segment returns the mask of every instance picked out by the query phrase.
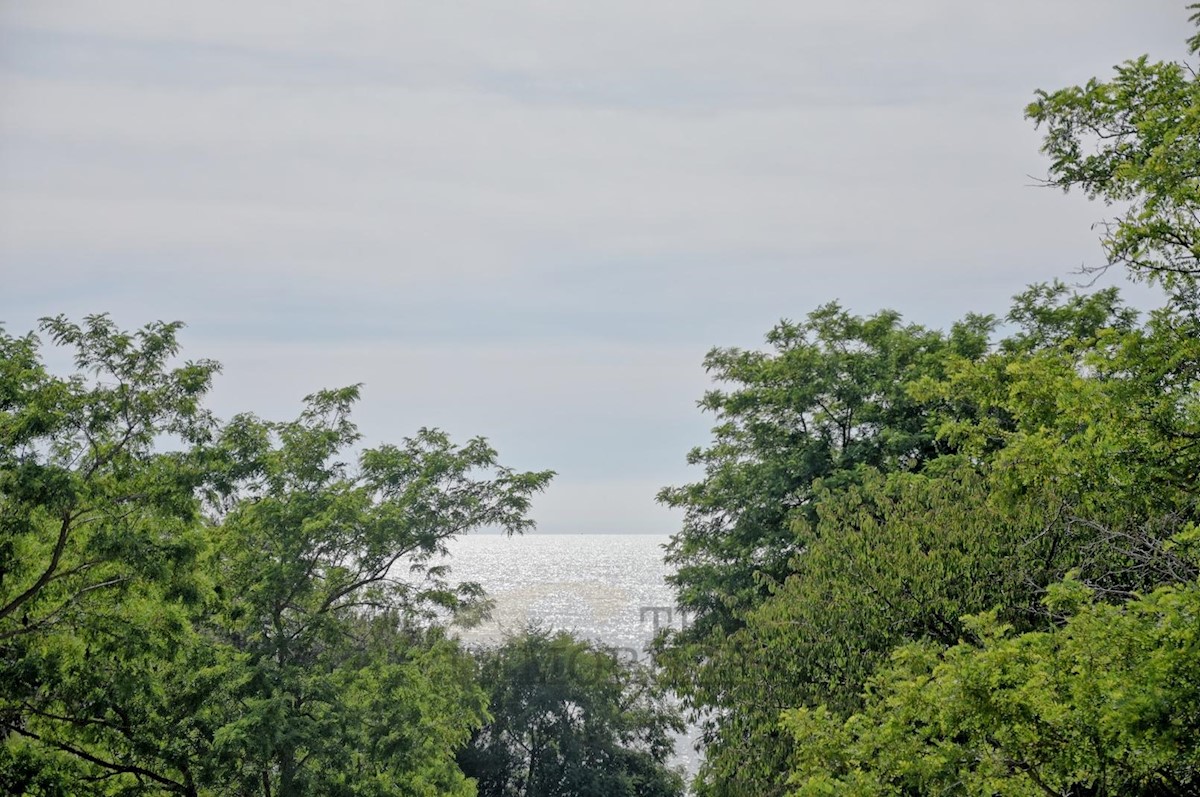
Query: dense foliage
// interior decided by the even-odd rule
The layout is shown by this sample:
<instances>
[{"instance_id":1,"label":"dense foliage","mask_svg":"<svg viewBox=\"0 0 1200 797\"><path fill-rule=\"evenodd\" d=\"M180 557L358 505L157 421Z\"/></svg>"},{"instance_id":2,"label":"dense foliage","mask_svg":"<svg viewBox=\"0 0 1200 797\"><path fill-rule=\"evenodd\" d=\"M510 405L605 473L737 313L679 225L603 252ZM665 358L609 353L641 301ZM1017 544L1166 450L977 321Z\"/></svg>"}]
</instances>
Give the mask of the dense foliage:
<instances>
[{"instance_id":1,"label":"dense foliage","mask_svg":"<svg viewBox=\"0 0 1200 797\"><path fill-rule=\"evenodd\" d=\"M1016 635L990 613L969 618L969 626L980 641L946 647L920 642L899 648L866 688L864 709L843 720L826 707L788 711L784 725L797 741L793 795L995 794L1035 797L1041 795L1200 795L1200 583L1166 586L1119 606L1098 602L1079 581L1069 580L1047 591L1046 602L1053 610L1070 613L1062 626Z\"/></svg>"},{"instance_id":2,"label":"dense foliage","mask_svg":"<svg viewBox=\"0 0 1200 797\"><path fill-rule=\"evenodd\" d=\"M683 793L683 778L666 764L674 749L673 734L683 727L677 711L643 666L622 660L618 652L565 634L530 629L496 649L480 653L480 681L489 693L491 718L475 735L459 757L464 772L477 778L480 797L672 797Z\"/></svg>"},{"instance_id":3,"label":"dense foliage","mask_svg":"<svg viewBox=\"0 0 1200 797\"><path fill-rule=\"evenodd\" d=\"M120 781L176 785L174 779L142 766L144 754L117 737L155 732L141 722L145 686L161 683L150 669L172 661L191 634L189 616L209 592L200 561L206 543L195 493L197 475L184 455L156 450L156 437L170 434L186 445L206 440L213 422L198 405L217 367L208 361L169 366L177 350L177 325L152 324L136 335L124 334L101 316L80 329L60 318L46 321L43 328L53 341L74 348L77 374L65 379L54 375L42 364L37 337L0 335L0 600L0 733L5 739L0 781L12 794L37 789L50 793L81 793L83 777L102 772Z\"/></svg>"},{"instance_id":4,"label":"dense foliage","mask_svg":"<svg viewBox=\"0 0 1200 797\"><path fill-rule=\"evenodd\" d=\"M1192 623L1198 561L1184 551L1200 512L1200 312L1196 285L1200 98L1194 70L1142 59L1120 66L1113 81L1040 94L1027 113L1045 129L1051 183L1130 208L1104 228L1108 261L1165 288L1165 305L1144 316L1123 305L1115 289L1076 293L1058 282L1034 286L1016 299L1004 323L972 315L944 334L902 324L892 312L861 319L829 305L799 324L782 323L767 336L770 352L713 350L705 364L722 385L700 403L717 417L713 442L689 457L705 471L698 483L662 491L661 500L686 512L670 549L679 601L698 621L658 639L656 655L668 681L705 725L706 761L695 786L702 795L841 794L1182 794L1196 788L1195 692L1173 681L1197 667L1195 641L1180 630ZM1099 715L1071 700L1098 702L1143 678L1164 703L1114 710L1113 725L1086 730ZM1139 645L1147 648L1093 681L1071 683L1072 658ZM1054 600L1073 584L1089 594L1087 607L1068 614ZM1010 690L1029 701L1005 719L990 714ZM1029 667L1005 669L1006 656L1021 658ZM978 691L964 696L967 667Z\"/></svg>"},{"instance_id":5,"label":"dense foliage","mask_svg":"<svg viewBox=\"0 0 1200 797\"><path fill-rule=\"evenodd\" d=\"M474 680L472 659L433 620L478 604L478 587L449 584L443 567L431 565L450 538L485 526L516 533L527 528L529 501L550 479L551 473L519 473L497 465L495 452L478 438L458 447L440 432L425 430L400 445L348 451L359 439L349 416L358 388L314 394L297 421L273 424L246 414L220 425L200 405L217 366L206 361L172 366L178 325L154 324L135 334L123 333L102 315L77 326L58 318L43 324L52 341L75 349L78 374L54 377L41 362L39 338L0 336L0 553L0 784L7 793L437 795L475 793L453 757L486 718L486 694Z\"/></svg>"}]
</instances>

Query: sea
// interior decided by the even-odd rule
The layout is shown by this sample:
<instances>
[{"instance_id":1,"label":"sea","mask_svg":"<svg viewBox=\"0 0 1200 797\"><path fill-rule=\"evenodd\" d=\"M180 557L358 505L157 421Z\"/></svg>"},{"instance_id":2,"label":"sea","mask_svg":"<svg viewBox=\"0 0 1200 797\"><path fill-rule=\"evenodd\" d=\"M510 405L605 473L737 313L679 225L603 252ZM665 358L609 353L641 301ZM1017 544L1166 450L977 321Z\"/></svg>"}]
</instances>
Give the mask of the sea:
<instances>
[{"instance_id":1,"label":"sea","mask_svg":"<svg viewBox=\"0 0 1200 797\"><path fill-rule=\"evenodd\" d=\"M646 661L646 646L660 628L668 625L678 627L687 620L674 608L672 588L663 579L673 571L663 560L667 536L642 534L535 534L510 537L498 534L480 534L458 537L449 544L450 556L443 562L451 567L450 580L479 582L496 604L489 619L476 626L456 631L467 646L494 645L532 624L549 631L567 631L584 638L615 647L624 660ZM699 766L699 755L694 748L698 729L693 726L677 737L675 763L690 777Z\"/></svg>"}]
</instances>

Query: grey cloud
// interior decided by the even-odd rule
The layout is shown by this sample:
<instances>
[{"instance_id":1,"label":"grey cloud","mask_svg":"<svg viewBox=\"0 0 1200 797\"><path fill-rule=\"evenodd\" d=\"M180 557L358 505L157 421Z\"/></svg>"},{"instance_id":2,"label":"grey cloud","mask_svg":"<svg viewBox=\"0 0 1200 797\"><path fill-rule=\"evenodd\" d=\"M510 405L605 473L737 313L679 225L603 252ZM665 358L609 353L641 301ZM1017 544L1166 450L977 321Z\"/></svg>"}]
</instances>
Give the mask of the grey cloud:
<instances>
[{"instance_id":1,"label":"grey cloud","mask_svg":"<svg viewBox=\"0 0 1200 797\"><path fill-rule=\"evenodd\" d=\"M1027 186L1044 167L1021 109L1035 88L1087 79L1126 55L1182 53L1183 3L1060 0L981 4L948 0L831 2L408 3L63 1L0 4L0 317L15 331L45 313L111 311L127 326L158 317L190 320L189 355L219 357L230 365L216 396L222 409L287 415L305 391L365 380L364 426L373 440L394 438L426 423L492 436L525 467L557 467L564 475L545 512L566 532L573 498L598 506L590 524L670 530L650 498L657 485L686 478L683 456L710 423L692 407L706 384L699 360L710 345L757 345L770 324L835 298L861 313L892 305L917 322L945 325L967 310L997 311L1027 282L1061 276L1100 257L1090 225L1105 209Z\"/></svg>"}]
</instances>

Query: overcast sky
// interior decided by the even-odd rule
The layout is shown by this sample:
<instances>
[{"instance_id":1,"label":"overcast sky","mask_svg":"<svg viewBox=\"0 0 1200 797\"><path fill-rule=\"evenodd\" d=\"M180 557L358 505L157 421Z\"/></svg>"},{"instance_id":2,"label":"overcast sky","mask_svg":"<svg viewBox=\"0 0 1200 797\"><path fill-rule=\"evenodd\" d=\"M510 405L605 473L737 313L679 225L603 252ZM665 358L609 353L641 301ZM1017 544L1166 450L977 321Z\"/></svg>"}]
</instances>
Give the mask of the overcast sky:
<instances>
[{"instance_id":1,"label":"overcast sky","mask_svg":"<svg viewBox=\"0 0 1200 797\"><path fill-rule=\"evenodd\" d=\"M1020 287L1102 261L1092 224L1105 208L1029 185L1045 171L1037 134L1021 115L1034 90L1079 83L1128 57L1183 58L1188 27L1184 0L964 0L483 2L0 0L0 320L11 334L29 331L43 315L108 312L126 328L157 319L186 321L185 354L224 362L212 404L219 412L290 418L307 392L365 382L359 420L368 442L394 441L424 425L490 438L507 464L561 473L534 511L544 532L673 532L679 519L653 503L657 488L689 479L683 458L712 425L694 406L707 384L700 360L713 345L757 346L770 326L836 298L858 313L893 307L913 322L942 326L969 311L1001 313Z\"/></svg>"}]
</instances>

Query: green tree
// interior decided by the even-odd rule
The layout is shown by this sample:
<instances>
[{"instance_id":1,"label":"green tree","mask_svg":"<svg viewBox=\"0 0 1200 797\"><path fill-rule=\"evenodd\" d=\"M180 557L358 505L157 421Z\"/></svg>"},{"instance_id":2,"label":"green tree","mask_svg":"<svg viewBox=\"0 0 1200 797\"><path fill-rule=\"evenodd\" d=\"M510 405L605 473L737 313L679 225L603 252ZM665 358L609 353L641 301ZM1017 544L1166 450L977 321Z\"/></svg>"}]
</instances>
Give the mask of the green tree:
<instances>
[{"instance_id":1,"label":"green tree","mask_svg":"<svg viewBox=\"0 0 1200 797\"><path fill-rule=\"evenodd\" d=\"M1047 594L1049 609L1070 615L1061 629L1015 635L990 612L970 620L980 641L945 648L928 642L901 647L868 686L863 711L844 718L824 707L789 711L784 724L797 741L790 792L798 797L813 795L992 794L1019 797L1073 794L1102 796L1200 795L1200 583L1174 584L1119 606L1096 601L1082 583L1068 580Z\"/></svg>"},{"instance_id":2,"label":"green tree","mask_svg":"<svg viewBox=\"0 0 1200 797\"><path fill-rule=\"evenodd\" d=\"M1160 584L1193 580L1196 564L1178 556L1168 540L1197 520L1196 472L1200 472L1200 337L1196 277L1200 270L1200 120L1196 71L1142 59L1120 66L1113 81L1039 95L1027 113L1044 131L1052 184L1129 208L1104 229L1107 259L1169 289L1170 302L1141 323L1112 290L1076 296L1059 284L1035 286L1018 298L1008 319L1017 331L993 345L987 319L971 319L948 336L921 331L923 346L911 347L912 334L879 316L866 321L821 310L804 326L783 325L768 338L776 352L715 351L706 363L717 378L736 387L711 393L701 405L719 416L712 445L689 458L706 469L702 482L662 493L663 500L686 511L683 529L671 544L680 602L698 615L694 627L659 641L659 661L691 707L709 712L707 759L698 784L701 794L778 794L791 741L775 723L779 707L823 704L839 722L859 704L861 686L894 646L914 639L938 647L972 636L958 616L996 605L1019 632L1056 623L1037 603L1047 586L1072 566L1099 597L1116 605Z\"/></svg>"},{"instance_id":3,"label":"green tree","mask_svg":"<svg viewBox=\"0 0 1200 797\"><path fill-rule=\"evenodd\" d=\"M989 481L970 467L944 463L946 473L863 473L861 485L821 494L816 505L820 520L805 541L805 552L793 559L793 573L764 603L746 616L746 625L726 639L706 673L713 679L701 686L722 697L727 708L717 714L719 733L703 767L704 789L715 794L779 794L789 758L790 738L779 733L780 713L797 705L824 705L841 714L858 708L862 686L896 646L920 638L951 646L971 634L959 617L1003 604L1007 620L1023 628L1034 627L1042 617L1029 605L1036 591L1075 560L1069 547L1055 550L1051 535L1041 534L1054 520L1055 506L1027 501L1014 508L991 500Z\"/></svg>"},{"instance_id":4,"label":"green tree","mask_svg":"<svg viewBox=\"0 0 1200 797\"><path fill-rule=\"evenodd\" d=\"M680 681L693 706L708 708L707 749L698 787L705 794L781 794L791 738L779 732L778 712L792 706L823 704L840 715L856 709L864 683L895 646L920 638L944 645L971 637L959 617L1001 605L1004 619L1023 632L1052 623L1038 601L1045 589L1073 568L1110 600L1122 600L1140 590L1195 577L1195 567L1172 553L1167 541L1197 517L1195 473L1200 471L1200 321L1193 310L1179 305L1156 312L1142 325L1111 290L1076 296L1060 285L1044 285L1018 296L1008 320L1017 327L1007 339L962 354L944 347L935 365L905 382L908 405L930 435L935 452L914 469L849 468L808 484L812 512L792 512L789 538L794 551L781 578L770 578L756 605L733 614L738 623L666 637L658 658ZM745 556L744 577L764 583L753 557Z\"/></svg>"},{"instance_id":5,"label":"green tree","mask_svg":"<svg viewBox=\"0 0 1200 797\"><path fill-rule=\"evenodd\" d=\"M480 438L457 446L439 431L423 430L410 440L354 452L358 432L348 417L358 388L317 393L296 422L272 423L244 414L219 427L199 405L216 366L206 362L171 367L178 325L152 325L134 336L121 332L102 316L77 327L59 319L45 323L55 340L76 347L79 375L54 378L40 362L36 337L0 338L0 535L0 668L0 786L14 793L240 795L468 795L473 789L453 757L484 718L485 695L472 679L472 661L439 627L457 611L480 604L479 587L453 584L435 560L452 537L487 525L514 533L528 528L529 499L549 481L551 473L519 473L497 465L495 452Z\"/></svg>"},{"instance_id":6,"label":"green tree","mask_svg":"<svg viewBox=\"0 0 1200 797\"><path fill-rule=\"evenodd\" d=\"M1199 515L1195 476L1200 467L1200 313L1196 306L1176 302L1152 312L1143 324L1117 300L1115 290L1074 297L1061 285L1035 286L1017 299L1010 319L1022 326L985 358L948 363L948 379L919 386L917 392L933 403L973 406L973 411L937 419L938 437L990 471L996 500L1014 506L1033 501L1056 507L1056 519L1043 534L1057 549L1076 548L1081 575L1092 587L1119 599L1160 584L1192 578L1191 566L1174 558L1164 544Z\"/></svg>"},{"instance_id":7,"label":"green tree","mask_svg":"<svg viewBox=\"0 0 1200 797\"><path fill-rule=\"evenodd\" d=\"M4 779L11 788L48 788L56 773L77 773L83 760L110 773L150 779L158 775L106 745L92 746L87 738L101 722L88 707L78 714L63 700L66 692L80 689L79 672L96 685L116 662L137 659L141 653L164 650L186 633L186 613L205 593L204 579L198 575L198 558L205 545L194 491L199 479L182 452L163 450L162 439L174 440L181 448L204 442L213 424L200 403L218 366L208 361L176 363L178 324L152 324L133 334L118 330L106 316L91 316L80 326L60 318L43 320L42 329L52 342L73 350L77 373L66 378L53 375L43 363L39 337L0 335L0 738L4 744ZM82 731L62 738L55 729L73 725ZM77 781L68 791L83 793Z\"/></svg>"},{"instance_id":8,"label":"green tree","mask_svg":"<svg viewBox=\"0 0 1200 797\"><path fill-rule=\"evenodd\" d=\"M702 481L661 491L659 501L685 511L684 527L672 538L667 559L679 569L673 579L682 606L692 613L698 636L714 628L735 629L737 612L757 604L786 572L788 559L798 551L792 528L794 522L813 522L814 482L853 483L857 466L864 465L888 471L916 470L943 450L927 425L925 408L911 397L908 387L919 379L940 375L945 355L952 352L971 359L985 352L991 319L971 316L947 334L901 323L899 315L889 310L864 319L831 304L812 312L804 323L781 322L766 337L773 352L714 348L703 363L713 379L733 388L708 391L699 406L717 417L712 445L689 452L688 463L704 467Z\"/></svg>"},{"instance_id":9,"label":"green tree","mask_svg":"<svg viewBox=\"0 0 1200 797\"><path fill-rule=\"evenodd\" d=\"M1180 63L1152 62L1144 56L1115 67L1115 77L1105 82L1093 78L1084 85L1048 92L1040 90L1025 114L1046 131L1042 150L1052 159L1047 183L1067 191L1078 188L1091 198L1124 205L1122 214L1104 224L1103 241L1109 264L1122 264L1136 276L1174 286L1193 282L1200 273L1200 87L1200 80L1195 69ZM1191 54L1200 54L1199 33L1188 40ZM1191 19L1200 23L1200 10Z\"/></svg>"},{"instance_id":10,"label":"green tree","mask_svg":"<svg viewBox=\"0 0 1200 797\"><path fill-rule=\"evenodd\" d=\"M219 498L229 509L219 517L211 563L220 598L217 611L205 621L204 631L236 651L239 673L233 695L245 710L214 733L213 746L243 780L243 791L283 797L300 794L470 794L470 786L454 764L452 752L482 719L483 696L465 675L466 659L436 633L421 630L441 610L452 612L473 605L482 595L476 585L450 585L445 567L431 564L453 537L487 526L518 534L533 524L527 517L530 499L550 481L551 472L521 473L497 465L495 452L480 438L458 447L443 433L427 429L400 444L362 450L353 466L346 462L345 449L359 440L349 416L358 388L316 393L297 422L269 423L250 416L238 416L220 433L209 455L209 466L235 486ZM366 749L379 757L347 752Z\"/></svg>"},{"instance_id":11,"label":"green tree","mask_svg":"<svg viewBox=\"0 0 1200 797\"><path fill-rule=\"evenodd\" d=\"M105 316L91 316L82 328L60 318L46 320L42 326L56 344L73 347L78 374L64 380L49 373L40 358L40 340L32 334L18 339L0 332L0 641L20 640L43 633L76 617L91 600L107 600L110 593L150 579L168 580L177 566L185 577L168 587L181 594L189 589L187 568L197 548L194 471L185 466L183 454L156 451L156 437L173 434L189 444L205 438L211 419L198 405L218 367L208 360L167 367L178 351L177 324L151 324L136 334L120 333Z\"/></svg>"},{"instance_id":12,"label":"green tree","mask_svg":"<svg viewBox=\"0 0 1200 797\"><path fill-rule=\"evenodd\" d=\"M683 730L679 714L643 665L622 660L618 652L562 633L552 634L532 628L496 649L479 653L479 679L489 693L491 718L458 756L464 772L477 779L480 797L669 797L683 794L682 777L666 765L674 747L672 733Z\"/></svg>"},{"instance_id":13,"label":"green tree","mask_svg":"<svg viewBox=\"0 0 1200 797\"><path fill-rule=\"evenodd\" d=\"M757 674L750 675L742 664L745 619L792 573L791 559L802 554L818 521L817 499L821 492L848 488L860 481L867 469L915 473L950 449L938 440L930 421L932 407L912 395L914 385L944 377L946 360L952 355L971 361L986 352L992 319L973 315L946 334L903 323L895 312L883 312L869 318L855 316L829 304L798 324L782 322L766 338L773 352L714 349L704 362L711 375L731 388L709 391L699 405L718 417L710 446L690 452L689 462L705 467L702 481L661 492L660 501L685 511L683 528L672 538L667 559L679 569L672 580L680 607L690 614L691 626L657 641L655 655L666 681L706 723L706 773L768 771L779 754L773 719L761 733L748 731L742 722L761 717L764 704L742 702ZM749 738L760 741L761 766L745 758Z\"/></svg>"}]
</instances>

